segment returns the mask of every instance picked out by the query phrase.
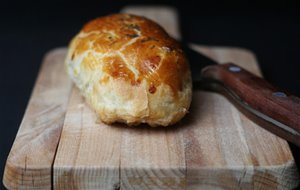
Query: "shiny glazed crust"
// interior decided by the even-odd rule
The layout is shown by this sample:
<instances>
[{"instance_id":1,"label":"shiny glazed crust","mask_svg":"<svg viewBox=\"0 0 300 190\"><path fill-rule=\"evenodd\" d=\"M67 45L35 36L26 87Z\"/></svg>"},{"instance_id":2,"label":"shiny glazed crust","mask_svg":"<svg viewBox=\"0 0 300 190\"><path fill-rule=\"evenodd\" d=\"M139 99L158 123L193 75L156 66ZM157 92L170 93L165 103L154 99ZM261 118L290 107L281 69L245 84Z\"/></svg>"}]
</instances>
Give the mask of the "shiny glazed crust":
<instances>
[{"instance_id":1,"label":"shiny glazed crust","mask_svg":"<svg viewBox=\"0 0 300 190\"><path fill-rule=\"evenodd\" d=\"M132 125L143 123L147 123L151 126L167 126L175 123L181 119L187 112L190 105L192 93L192 86L190 70L184 54L176 41L169 36L159 25L148 19L141 17L125 14L114 14L93 20L86 24L77 36L74 37L70 44L67 56L65 61L67 72L81 92L89 104L96 112L99 119L106 123L123 122Z\"/></svg>"}]
</instances>

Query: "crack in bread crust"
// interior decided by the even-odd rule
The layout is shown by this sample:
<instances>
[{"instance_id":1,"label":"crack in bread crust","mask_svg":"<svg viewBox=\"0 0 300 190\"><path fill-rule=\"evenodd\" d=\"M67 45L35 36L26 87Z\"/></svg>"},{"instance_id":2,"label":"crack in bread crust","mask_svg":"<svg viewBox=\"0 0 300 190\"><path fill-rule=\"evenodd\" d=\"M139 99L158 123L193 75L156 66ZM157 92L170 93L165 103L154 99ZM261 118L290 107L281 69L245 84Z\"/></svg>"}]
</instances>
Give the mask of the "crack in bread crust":
<instances>
[{"instance_id":1,"label":"crack in bread crust","mask_svg":"<svg viewBox=\"0 0 300 190\"><path fill-rule=\"evenodd\" d=\"M185 56L178 43L167 34L159 25L148 19L141 17L125 14L115 14L96 19L86 24L80 32L71 42L66 60L67 71L86 99L97 113L101 120L108 123L119 121L131 124L137 124L143 122L147 123L153 126L160 125L166 126L175 123L187 113L191 100L191 87L192 89L190 70Z\"/></svg>"}]
</instances>

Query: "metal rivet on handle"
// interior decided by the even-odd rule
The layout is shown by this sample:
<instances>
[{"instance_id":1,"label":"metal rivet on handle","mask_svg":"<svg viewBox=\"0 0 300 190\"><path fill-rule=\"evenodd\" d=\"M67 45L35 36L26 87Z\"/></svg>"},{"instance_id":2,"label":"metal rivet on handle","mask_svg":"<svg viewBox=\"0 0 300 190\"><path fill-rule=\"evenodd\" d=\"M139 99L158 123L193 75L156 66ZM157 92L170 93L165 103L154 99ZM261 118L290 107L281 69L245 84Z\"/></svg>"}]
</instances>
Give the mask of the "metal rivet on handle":
<instances>
[{"instance_id":1,"label":"metal rivet on handle","mask_svg":"<svg viewBox=\"0 0 300 190\"><path fill-rule=\"evenodd\" d=\"M241 68L236 66L230 66L229 69L229 71L234 72L240 72L241 70Z\"/></svg>"},{"instance_id":2,"label":"metal rivet on handle","mask_svg":"<svg viewBox=\"0 0 300 190\"><path fill-rule=\"evenodd\" d=\"M279 97L287 97L287 95L283 92L278 91L273 93L272 92L272 96Z\"/></svg>"}]
</instances>

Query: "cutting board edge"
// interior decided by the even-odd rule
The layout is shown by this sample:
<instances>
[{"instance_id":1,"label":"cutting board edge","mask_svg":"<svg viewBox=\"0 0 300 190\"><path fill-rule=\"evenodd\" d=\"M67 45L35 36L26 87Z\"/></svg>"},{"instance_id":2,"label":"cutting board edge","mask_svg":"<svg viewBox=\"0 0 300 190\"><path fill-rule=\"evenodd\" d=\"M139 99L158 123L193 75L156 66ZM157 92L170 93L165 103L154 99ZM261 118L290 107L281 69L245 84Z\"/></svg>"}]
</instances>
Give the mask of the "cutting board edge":
<instances>
[{"instance_id":1,"label":"cutting board edge","mask_svg":"<svg viewBox=\"0 0 300 190\"><path fill-rule=\"evenodd\" d=\"M245 54L248 54L256 58L255 54L250 50L243 48L237 47L219 46L215 46L199 45L200 47L205 48L224 49L228 50L232 50L241 52ZM289 171L288 170L288 168L293 169L295 169L294 164L295 166L295 162L292 156L291 159L284 164L276 165L275 167L273 166L260 166L255 168L260 169L271 169L269 168L276 169L280 169ZM43 59L43 63L44 65L44 61L50 58L56 54L61 52L62 51L66 52L67 51L67 47L65 46L61 46L63 47L57 47L49 50L45 55ZM15 177L18 179L21 179L23 171L33 169L36 171L45 171L46 168L27 168L17 165L12 164L9 166L16 170L22 170L22 172L18 172L19 177ZM18 183L14 184L10 183L11 182L6 183L5 180L5 171L2 179L3 183L6 187L10 189L15 187L19 185ZM26 108L25 112L27 110L27 106ZM258 63L257 66L259 67ZM35 81L34 86L36 83ZM41 67L43 66L42 64Z\"/></svg>"},{"instance_id":2,"label":"cutting board edge","mask_svg":"<svg viewBox=\"0 0 300 190\"><path fill-rule=\"evenodd\" d=\"M203 180L213 181L213 180L233 183L240 187L244 187L248 186L253 187L260 187L264 189L293 189L294 187L298 187L300 183L298 171L295 162L289 160L286 164L282 164L274 166L258 166L250 167L252 166L240 167L224 168L220 167L208 168L204 167L200 168L195 168L187 173L187 177L186 181L189 186L201 186ZM270 180L270 183L264 183L260 179L262 178ZM217 170L219 175L215 175L215 170Z\"/></svg>"},{"instance_id":3,"label":"cutting board edge","mask_svg":"<svg viewBox=\"0 0 300 190\"><path fill-rule=\"evenodd\" d=\"M45 74L45 67L52 63L51 59L62 54L66 54L66 47L57 47L47 51L44 55L42 59L41 64L38 73L34 82L32 90L22 118L20 124L9 153L6 160L3 173L2 180L3 185L8 189L15 189L20 187L27 189L51 189L51 184L46 184L44 180L51 181L51 176L48 175L52 173L52 168L48 168L47 166L43 165L38 165L38 167L31 167L25 164L15 163L12 159L12 150L20 132L25 129L20 128L24 122L25 116L28 111L31 104L33 104L33 97L38 83L40 79L41 75ZM30 177L35 174L41 178L41 186L39 187L33 188L32 184L23 184L25 177L27 173L31 181L32 180ZM26 160L26 156L21 159ZM59 143L59 139L57 145L57 147ZM38 185L40 184L35 184Z\"/></svg>"},{"instance_id":4,"label":"cutting board edge","mask_svg":"<svg viewBox=\"0 0 300 190\"><path fill-rule=\"evenodd\" d=\"M53 56L53 54L62 53L59 51L67 51L68 47L69 46L61 46L53 48L46 52L43 58L43 63L44 61L45 60L46 60Z\"/></svg>"}]
</instances>

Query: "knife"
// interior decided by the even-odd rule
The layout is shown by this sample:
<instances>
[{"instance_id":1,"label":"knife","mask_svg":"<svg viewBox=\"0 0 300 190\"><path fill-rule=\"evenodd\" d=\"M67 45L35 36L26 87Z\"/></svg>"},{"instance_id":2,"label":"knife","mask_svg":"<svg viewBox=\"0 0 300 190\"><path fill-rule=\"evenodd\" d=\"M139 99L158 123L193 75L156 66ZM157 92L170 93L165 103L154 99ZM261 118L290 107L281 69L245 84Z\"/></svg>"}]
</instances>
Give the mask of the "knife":
<instances>
[{"instance_id":1,"label":"knife","mask_svg":"<svg viewBox=\"0 0 300 190\"><path fill-rule=\"evenodd\" d=\"M264 79L255 75L243 68L232 63L228 63L220 64L194 50L191 46L186 43L180 43L188 59L191 68L194 90L208 90L220 93L230 100L239 110L249 118L260 126L278 136L300 147L300 98L268 82Z\"/></svg>"}]
</instances>

